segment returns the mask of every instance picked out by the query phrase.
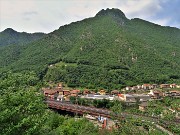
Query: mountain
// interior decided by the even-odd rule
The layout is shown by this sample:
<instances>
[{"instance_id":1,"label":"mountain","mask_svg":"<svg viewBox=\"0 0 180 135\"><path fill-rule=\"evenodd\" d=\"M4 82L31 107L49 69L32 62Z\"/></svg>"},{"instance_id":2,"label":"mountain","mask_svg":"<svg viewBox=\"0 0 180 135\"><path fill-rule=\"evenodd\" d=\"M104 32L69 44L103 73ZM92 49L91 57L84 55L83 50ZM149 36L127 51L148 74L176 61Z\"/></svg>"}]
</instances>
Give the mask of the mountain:
<instances>
[{"instance_id":1,"label":"mountain","mask_svg":"<svg viewBox=\"0 0 180 135\"><path fill-rule=\"evenodd\" d=\"M117 89L128 85L132 85L140 83L180 83L180 30L176 28L164 27L138 18L128 19L122 11L118 9L107 9L99 11L94 17L86 19L63 26L45 36L41 39L27 44L24 48L18 48L21 50L18 55L13 55L13 52L10 47L0 48L0 52L6 52L6 55L0 54L2 59L0 59L1 65L0 67L1 71L12 70L17 72L27 70L33 70L38 74L40 78L49 81L61 81L66 83L70 86L75 87L100 88L111 89ZM11 61L11 57L13 57L14 61Z\"/></svg>"},{"instance_id":2,"label":"mountain","mask_svg":"<svg viewBox=\"0 0 180 135\"><path fill-rule=\"evenodd\" d=\"M8 28L1 32L0 33L0 57L0 67L5 67L10 64L16 61L20 54L26 47L27 44L40 39L46 34L42 33L34 33L18 32L12 29L13 28Z\"/></svg>"},{"instance_id":3,"label":"mountain","mask_svg":"<svg viewBox=\"0 0 180 135\"><path fill-rule=\"evenodd\" d=\"M5 31L0 32L0 46L2 46L14 44L22 44L29 43L36 40L41 38L41 37L45 35L44 33L37 33L29 34L31 33L21 32L21 33L16 31L11 28L8 28L4 30Z\"/></svg>"}]
</instances>

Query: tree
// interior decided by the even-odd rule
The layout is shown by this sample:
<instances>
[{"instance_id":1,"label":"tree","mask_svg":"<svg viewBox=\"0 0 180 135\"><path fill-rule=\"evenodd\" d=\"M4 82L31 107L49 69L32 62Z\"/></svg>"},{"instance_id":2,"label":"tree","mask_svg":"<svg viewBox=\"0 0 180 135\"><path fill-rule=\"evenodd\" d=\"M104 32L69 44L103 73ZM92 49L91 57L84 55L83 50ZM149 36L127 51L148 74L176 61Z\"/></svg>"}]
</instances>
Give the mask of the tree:
<instances>
[{"instance_id":1,"label":"tree","mask_svg":"<svg viewBox=\"0 0 180 135\"><path fill-rule=\"evenodd\" d=\"M76 102L76 97L72 96L70 96L70 102L73 104L77 103Z\"/></svg>"},{"instance_id":2,"label":"tree","mask_svg":"<svg viewBox=\"0 0 180 135\"><path fill-rule=\"evenodd\" d=\"M0 129L1 133L6 135L11 134L15 135L18 134L18 135L25 134L39 134L44 121L46 120L46 106L43 102L43 98L39 92L38 94L36 87L34 86L37 82L37 78L34 73L30 72L30 73L27 72L23 74L19 73L15 73L7 72L9 73L4 73L0 78L0 89L2 90L0 96Z\"/></svg>"},{"instance_id":3,"label":"tree","mask_svg":"<svg viewBox=\"0 0 180 135\"><path fill-rule=\"evenodd\" d=\"M5 135L11 134L15 135L34 134L40 134L40 128L41 130L43 124L46 119L46 115L45 111L46 107L43 103L43 98L32 89L27 90L23 89L20 89L16 88L15 92L6 92L4 95L0 96L0 122L0 130L2 134L7 134Z\"/></svg>"},{"instance_id":4,"label":"tree","mask_svg":"<svg viewBox=\"0 0 180 135\"><path fill-rule=\"evenodd\" d=\"M116 101L115 99L114 104L110 109L112 110L112 114L111 114L113 119L120 120L121 116L122 108L121 101L120 103L117 99Z\"/></svg>"}]
</instances>

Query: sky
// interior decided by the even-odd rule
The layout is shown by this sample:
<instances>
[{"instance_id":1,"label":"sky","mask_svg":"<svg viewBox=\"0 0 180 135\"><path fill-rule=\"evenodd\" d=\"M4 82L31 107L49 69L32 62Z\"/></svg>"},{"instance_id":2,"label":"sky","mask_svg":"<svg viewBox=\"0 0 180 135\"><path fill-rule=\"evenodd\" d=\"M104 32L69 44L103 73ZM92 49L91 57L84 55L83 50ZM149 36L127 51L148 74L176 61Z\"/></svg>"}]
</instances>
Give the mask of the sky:
<instances>
[{"instance_id":1,"label":"sky","mask_svg":"<svg viewBox=\"0 0 180 135\"><path fill-rule=\"evenodd\" d=\"M180 0L0 0L0 32L8 28L12 28L19 32L30 32L28 33L41 32L48 33L53 31L63 25L82 20L86 18L92 17L96 15L101 9L112 8L117 8L124 12L128 19L136 18L140 18L163 26L168 26L180 28Z\"/></svg>"}]
</instances>

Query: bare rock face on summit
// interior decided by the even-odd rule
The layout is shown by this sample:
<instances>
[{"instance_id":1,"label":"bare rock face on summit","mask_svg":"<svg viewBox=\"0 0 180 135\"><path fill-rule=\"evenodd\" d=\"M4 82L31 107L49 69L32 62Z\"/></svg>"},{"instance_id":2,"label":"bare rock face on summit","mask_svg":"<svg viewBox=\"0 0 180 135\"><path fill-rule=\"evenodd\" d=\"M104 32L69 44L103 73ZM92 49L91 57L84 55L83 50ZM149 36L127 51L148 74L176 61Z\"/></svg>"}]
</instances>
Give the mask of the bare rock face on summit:
<instances>
[{"instance_id":1,"label":"bare rock face on summit","mask_svg":"<svg viewBox=\"0 0 180 135\"><path fill-rule=\"evenodd\" d=\"M121 10L113 8L111 9L107 8L106 10L103 9L97 13L95 17L106 16L111 16L112 18L113 19L117 21L118 21L119 24L123 25L128 21L129 21L126 17L125 15Z\"/></svg>"}]
</instances>

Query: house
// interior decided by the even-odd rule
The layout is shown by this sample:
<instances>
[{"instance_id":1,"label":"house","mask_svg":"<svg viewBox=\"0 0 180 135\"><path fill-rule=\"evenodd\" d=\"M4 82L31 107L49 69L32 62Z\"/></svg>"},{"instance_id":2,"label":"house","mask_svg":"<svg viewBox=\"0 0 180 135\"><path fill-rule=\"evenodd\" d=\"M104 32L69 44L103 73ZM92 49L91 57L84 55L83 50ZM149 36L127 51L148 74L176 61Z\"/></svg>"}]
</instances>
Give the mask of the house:
<instances>
[{"instance_id":1,"label":"house","mask_svg":"<svg viewBox=\"0 0 180 135\"><path fill-rule=\"evenodd\" d=\"M80 90L71 90L70 92L70 96L76 96L74 97L78 96L79 92L80 94Z\"/></svg>"},{"instance_id":2,"label":"house","mask_svg":"<svg viewBox=\"0 0 180 135\"><path fill-rule=\"evenodd\" d=\"M156 84L152 84L152 89L154 89L158 88L158 85Z\"/></svg>"},{"instance_id":3,"label":"house","mask_svg":"<svg viewBox=\"0 0 180 135\"><path fill-rule=\"evenodd\" d=\"M170 84L170 88L176 88L176 84Z\"/></svg>"},{"instance_id":4,"label":"house","mask_svg":"<svg viewBox=\"0 0 180 135\"><path fill-rule=\"evenodd\" d=\"M105 95L106 93L106 91L104 90L100 90L98 93L101 95Z\"/></svg>"},{"instance_id":5,"label":"house","mask_svg":"<svg viewBox=\"0 0 180 135\"><path fill-rule=\"evenodd\" d=\"M146 102L150 100L150 96L149 95L139 94L118 94L119 99L122 101L126 102L127 105L135 104L136 103L139 101L140 102Z\"/></svg>"},{"instance_id":6,"label":"house","mask_svg":"<svg viewBox=\"0 0 180 135\"><path fill-rule=\"evenodd\" d=\"M142 89L147 90L153 89L152 88L151 84L143 84L142 87Z\"/></svg>"},{"instance_id":7,"label":"house","mask_svg":"<svg viewBox=\"0 0 180 135\"><path fill-rule=\"evenodd\" d=\"M81 98L91 99L95 100L93 99L100 100L105 99L110 100L114 100L115 97L114 96L106 95L96 95L92 94L88 94L83 97L83 95Z\"/></svg>"},{"instance_id":8,"label":"house","mask_svg":"<svg viewBox=\"0 0 180 135\"><path fill-rule=\"evenodd\" d=\"M64 101L70 101L70 95L63 95L64 99Z\"/></svg>"},{"instance_id":9,"label":"house","mask_svg":"<svg viewBox=\"0 0 180 135\"><path fill-rule=\"evenodd\" d=\"M137 102L137 98L139 101L140 102L145 102L149 101L151 97L149 95L141 94L133 94L133 95L135 98Z\"/></svg>"},{"instance_id":10,"label":"house","mask_svg":"<svg viewBox=\"0 0 180 135\"><path fill-rule=\"evenodd\" d=\"M175 97L180 98L180 91L176 90L171 90L173 91L169 91L169 96L171 96Z\"/></svg>"},{"instance_id":11,"label":"house","mask_svg":"<svg viewBox=\"0 0 180 135\"><path fill-rule=\"evenodd\" d=\"M137 85L137 89L139 90L143 88L142 87L141 85Z\"/></svg>"},{"instance_id":12,"label":"house","mask_svg":"<svg viewBox=\"0 0 180 135\"><path fill-rule=\"evenodd\" d=\"M137 86L133 86L131 87L127 86L126 88L125 86L125 90L129 91L132 90L138 90L138 87Z\"/></svg>"},{"instance_id":13,"label":"house","mask_svg":"<svg viewBox=\"0 0 180 135\"><path fill-rule=\"evenodd\" d=\"M70 90L63 90L63 95L70 95Z\"/></svg>"},{"instance_id":14,"label":"house","mask_svg":"<svg viewBox=\"0 0 180 135\"><path fill-rule=\"evenodd\" d=\"M58 89L63 90L63 86L62 83L59 83L57 87Z\"/></svg>"},{"instance_id":15,"label":"house","mask_svg":"<svg viewBox=\"0 0 180 135\"><path fill-rule=\"evenodd\" d=\"M90 91L90 94L96 94L96 92L92 91Z\"/></svg>"},{"instance_id":16,"label":"house","mask_svg":"<svg viewBox=\"0 0 180 135\"><path fill-rule=\"evenodd\" d=\"M173 91L165 92L164 96L165 94L165 96L174 97L180 97L180 91L176 90L171 90Z\"/></svg>"},{"instance_id":17,"label":"house","mask_svg":"<svg viewBox=\"0 0 180 135\"><path fill-rule=\"evenodd\" d=\"M92 93L88 90L84 90L83 93L83 95L86 95Z\"/></svg>"},{"instance_id":18,"label":"house","mask_svg":"<svg viewBox=\"0 0 180 135\"><path fill-rule=\"evenodd\" d=\"M169 92L169 93L178 94L180 94L180 91L178 90L172 90L170 91Z\"/></svg>"},{"instance_id":19,"label":"house","mask_svg":"<svg viewBox=\"0 0 180 135\"><path fill-rule=\"evenodd\" d=\"M43 89L43 92L44 96L50 99L52 99L56 98L59 93L59 90L49 89Z\"/></svg>"},{"instance_id":20,"label":"house","mask_svg":"<svg viewBox=\"0 0 180 135\"><path fill-rule=\"evenodd\" d=\"M54 100L57 100L57 98L59 95L59 93L57 91L54 95Z\"/></svg>"},{"instance_id":21,"label":"house","mask_svg":"<svg viewBox=\"0 0 180 135\"><path fill-rule=\"evenodd\" d=\"M170 84L161 84L160 87L162 89L166 88L170 88Z\"/></svg>"},{"instance_id":22,"label":"house","mask_svg":"<svg viewBox=\"0 0 180 135\"><path fill-rule=\"evenodd\" d=\"M46 88L48 89L43 89L43 94L46 96L50 95L54 95L55 93L59 93L59 90L57 90Z\"/></svg>"},{"instance_id":23,"label":"house","mask_svg":"<svg viewBox=\"0 0 180 135\"><path fill-rule=\"evenodd\" d=\"M133 95L127 94L118 94L119 99L126 102L136 102L135 97Z\"/></svg>"},{"instance_id":24,"label":"house","mask_svg":"<svg viewBox=\"0 0 180 135\"><path fill-rule=\"evenodd\" d=\"M70 90L60 90L59 93L61 95L70 95L70 93L71 95Z\"/></svg>"},{"instance_id":25,"label":"house","mask_svg":"<svg viewBox=\"0 0 180 135\"><path fill-rule=\"evenodd\" d=\"M58 95L57 100L58 101L64 101L64 96L62 95Z\"/></svg>"},{"instance_id":26,"label":"house","mask_svg":"<svg viewBox=\"0 0 180 135\"><path fill-rule=\"evenodd\" d=\"M159 91L150 90L150 92L148 93L151 97L151 98L155 99L159 99L159 98L163 97L163 93Z\"/></svg>"},{"instance_id":27,"label":"house","mask_svg":"<svg viewBox=\"0 0 180 135\"><path fill-rule=\"evenodd\" d=\"M131 90L138 90L137 86L133 86L132 88L131 86Z\"/></svg>"},{"instance_id":28,"label":"house","mask_svg":"<svg viewBox=\"0 0 180 135\"><path fill-rule=\"evenodd\" d=\"M118 95L119 93L119 91L117 90L113 90L112 92L111 90L111 95Z\"/></svg>"},{"instance_id":29,"label":"house","mask_svg":"<svg viewBox=\"0 0 180 135\"><path fill-rule=\"evenodd\" d=\"M126 89L125 90L129 91L130 90L133 88L128 86L124 88Z\"/></svg>"}]
</instances>

